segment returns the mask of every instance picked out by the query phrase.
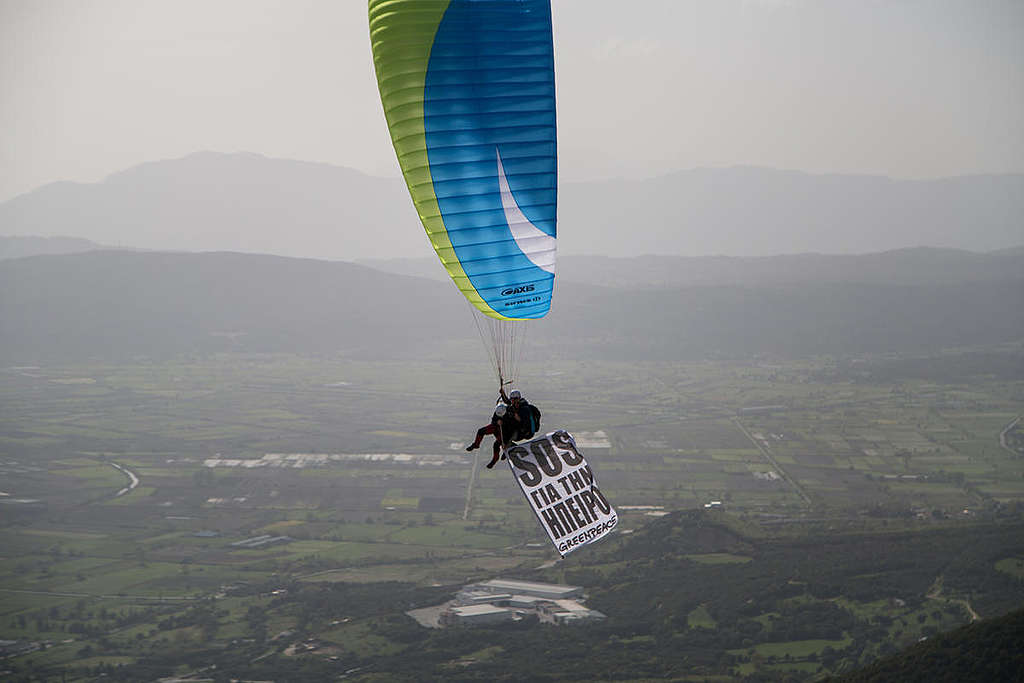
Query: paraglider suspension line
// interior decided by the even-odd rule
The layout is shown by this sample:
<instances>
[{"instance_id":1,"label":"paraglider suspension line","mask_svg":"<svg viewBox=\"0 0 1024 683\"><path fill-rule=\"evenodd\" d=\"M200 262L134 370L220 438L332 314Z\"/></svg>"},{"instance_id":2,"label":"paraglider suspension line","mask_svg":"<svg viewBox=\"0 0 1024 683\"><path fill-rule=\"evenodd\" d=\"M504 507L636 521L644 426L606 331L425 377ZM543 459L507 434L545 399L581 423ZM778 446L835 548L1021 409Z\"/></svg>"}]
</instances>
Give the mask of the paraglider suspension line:
<instances>
[{"instance_id":1,"label":"paraglider suspension line","mask_svg":"<svg viewBox=\"0 0 1024 683\"><path fill-rule=\"evenodd\" d=\"M477 330L499 381L499 389L512 384L522 355L526 327L515 321L497 320L484 315L467 301Z\"/></svg>"}]
</instances>

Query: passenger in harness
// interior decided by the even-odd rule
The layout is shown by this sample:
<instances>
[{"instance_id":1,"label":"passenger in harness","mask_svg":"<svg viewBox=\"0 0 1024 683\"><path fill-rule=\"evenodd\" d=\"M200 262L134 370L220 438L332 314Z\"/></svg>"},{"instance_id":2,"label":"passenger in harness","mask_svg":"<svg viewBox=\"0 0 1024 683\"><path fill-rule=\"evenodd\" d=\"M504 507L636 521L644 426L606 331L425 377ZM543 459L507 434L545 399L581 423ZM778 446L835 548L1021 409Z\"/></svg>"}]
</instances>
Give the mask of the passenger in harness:
<instances>
[{"instance_id":1,"label":"passenger in harness","mask_svg":"<svg viewBox=\"0 0 1024 683\"><path fill-rule=\"evenodd\" d=\"M532 438L539 428L541 416L540 411L524 399L520 391L514 390L506 394L503 387L499 391L502 402L495 407L490 423L478 429L475 440L465 449L471 452L479 447L484 436L492 434L495 438L492 450L492 459L486 466L491 469L500 458L505 459L504 450L515 442Z\"/></svg>"},{"instance_id":2,"label":"passenger in harness","mask_svg":"<svg viewBox=\"0 0 1024 683\"><path fill-rule=\"evenodd\" d=\"M517 423L512 418L511 413L505 403L499 403L495 408L490 423L478 429L475 440L465 449L470 452L478 448L485 435L494 435L494 441L492 449L492 459L485 467L492 468L512 439L508 436L514 433Z\"/></svg>"}]
</instances>

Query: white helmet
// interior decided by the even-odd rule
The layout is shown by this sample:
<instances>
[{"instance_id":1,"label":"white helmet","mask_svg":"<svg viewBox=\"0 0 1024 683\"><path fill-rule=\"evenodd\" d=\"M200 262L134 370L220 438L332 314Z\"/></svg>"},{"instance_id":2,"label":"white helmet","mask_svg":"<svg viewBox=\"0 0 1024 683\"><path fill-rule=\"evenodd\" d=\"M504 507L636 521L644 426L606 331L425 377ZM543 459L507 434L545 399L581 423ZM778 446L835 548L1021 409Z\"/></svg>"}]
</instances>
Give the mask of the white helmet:
<instances>
[{"instance_id":1,"label":"white helmet","mask_svg":"<svg viewBox=\"0 0 1024 683\"><path fill-rule=\"evenodd\" d=\"M522 397L521 392L518 390L512 390L509 394L510 401L512 399L521 399Z\"/></svg>"},{"instance_id":2,"label":"white helmet","mask_svg":"<svg viewBox=\"0 0 1024 683\"><path fill-rule=\"evenodd\" d=\"M495 407L494 414L499 417L503 417L506 413L507 408L504 403L500 403Z\"/></svg>"}]
</instances>

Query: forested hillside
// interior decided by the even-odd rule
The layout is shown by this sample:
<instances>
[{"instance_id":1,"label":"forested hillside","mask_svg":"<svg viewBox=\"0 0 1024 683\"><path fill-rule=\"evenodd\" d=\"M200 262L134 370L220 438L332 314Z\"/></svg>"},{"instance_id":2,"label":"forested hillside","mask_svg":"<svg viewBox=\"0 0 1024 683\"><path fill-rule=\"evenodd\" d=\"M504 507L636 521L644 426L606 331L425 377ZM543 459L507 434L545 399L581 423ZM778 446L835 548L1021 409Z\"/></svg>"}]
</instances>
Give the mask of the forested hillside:
<instances>
[{"instance_id":1,"label":"forested hillside","mask_svg":"<svg viewBox=\"0 0 1024 683\"><path fill-rule=\"evenodd\" d=\"M1004 681L1008 683L1024 681L1024 609L1019 609L1009 614L962 627L953 631L934 636L909 648L904 652L884 658L866 667L836 679L836 683L885 683L891 681L900 681L904 683L930 683L938 681L965 682Z\"/></svg>"}]
</instances>

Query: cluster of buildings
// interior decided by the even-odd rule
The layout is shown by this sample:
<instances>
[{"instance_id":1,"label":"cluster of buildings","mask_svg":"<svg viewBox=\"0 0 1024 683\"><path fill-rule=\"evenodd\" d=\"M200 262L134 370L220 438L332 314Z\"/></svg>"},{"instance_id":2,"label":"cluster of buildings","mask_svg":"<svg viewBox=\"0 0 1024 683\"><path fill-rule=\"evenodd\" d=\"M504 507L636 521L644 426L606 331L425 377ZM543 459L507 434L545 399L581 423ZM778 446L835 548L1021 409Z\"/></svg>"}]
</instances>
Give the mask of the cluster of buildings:
<instances>
[{"instance_id":1,"label":"cluster of buildings","mask_svg":"<svg viewBox=\"0 0 1024 683\"><path fill-rule=\"evenodd\" d=\"M584 599L582 587L504 579L494 579L485 582L467 585L457 594L453 604L440 614L439 621L442 626L491 624L519 620L529 614L536 614L541 621L558 624L574 623L605 618L603 613L586 607L580 602Z\"/></svg>"}]
</instances>

